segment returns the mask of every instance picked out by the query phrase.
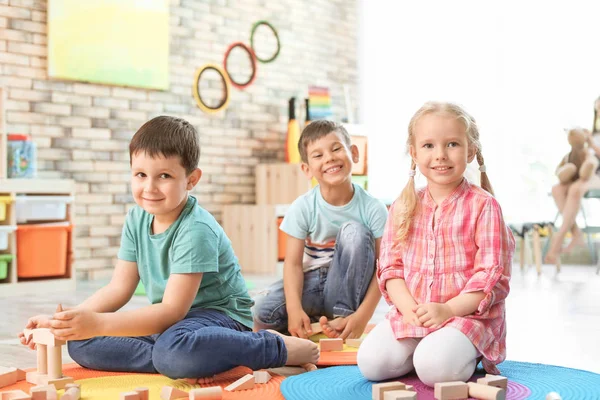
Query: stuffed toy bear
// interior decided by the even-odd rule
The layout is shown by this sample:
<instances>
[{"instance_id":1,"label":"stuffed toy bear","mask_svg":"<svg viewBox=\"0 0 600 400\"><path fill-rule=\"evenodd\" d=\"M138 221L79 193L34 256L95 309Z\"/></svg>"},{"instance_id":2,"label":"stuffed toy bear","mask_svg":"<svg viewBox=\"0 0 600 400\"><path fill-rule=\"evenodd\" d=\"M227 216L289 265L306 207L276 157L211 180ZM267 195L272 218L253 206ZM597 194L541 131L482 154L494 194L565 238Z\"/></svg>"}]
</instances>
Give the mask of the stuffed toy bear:
<instances>
[{"instance_id":1,"label":"stuffed toy bear","mask_svg":"<svg viewBox=\"0 0 600 400\"><path fill-rule=\"evenodd\" d=\"M597 158L592 154L591 150L588 146L588 141L591 136L589 130L579 128L575 128L568 131L567 135L571 150L562 160L556 170L556 174L560 182L564 184L573 182L580 178L584 181L589 180L596 170L599 162Z\"/></svg>"}]
</instances>

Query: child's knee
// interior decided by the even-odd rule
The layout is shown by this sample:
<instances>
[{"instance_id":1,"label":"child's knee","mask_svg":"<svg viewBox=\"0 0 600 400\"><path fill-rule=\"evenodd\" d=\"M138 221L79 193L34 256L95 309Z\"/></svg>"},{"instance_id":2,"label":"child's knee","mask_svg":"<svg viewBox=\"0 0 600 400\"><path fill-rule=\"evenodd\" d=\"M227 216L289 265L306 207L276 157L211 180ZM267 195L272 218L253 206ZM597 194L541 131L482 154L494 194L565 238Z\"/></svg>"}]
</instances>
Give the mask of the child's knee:
<instances>
[{"instance_id":1,"label":"child's knee","mask_svg":"<svg viewBox=\"0 0 600 400\"><path fill-rule=\"evenodd\" d=\"M336 240L345 245L351 246L355 246L361 243L374 244L374 238L372 233L366 226L359 222L355 221L350 221L342 225L338 233L338 236Z\"/></svg>"},{"instance_id":2,"label":"child's knee","mask_svg":"<svg viewBox=\"0 0 600 400\"><path fill-rule=\"evenodd\" d=\"M255 299L255 304L253 308L253 317L255 325L255 328L259 329L272 328L272 326L279 323L285 315L285 303L272 299L267 295L261 296Z\"/></svg>"},{"instance_id":3,"label":"child's knee","mask_svg":"<svg viewBox=\"0 0 600 400\"><path fill-rule=\"evenodd\" d=\"M89 352L90 347L85 345L90 341L88 340L78 340L76 341L68 341L67 344L68 353L71 359L81 366L87 368L94 369L95 364L94 361L94 356L90 350Z\"/></svg>"}]
</instances>

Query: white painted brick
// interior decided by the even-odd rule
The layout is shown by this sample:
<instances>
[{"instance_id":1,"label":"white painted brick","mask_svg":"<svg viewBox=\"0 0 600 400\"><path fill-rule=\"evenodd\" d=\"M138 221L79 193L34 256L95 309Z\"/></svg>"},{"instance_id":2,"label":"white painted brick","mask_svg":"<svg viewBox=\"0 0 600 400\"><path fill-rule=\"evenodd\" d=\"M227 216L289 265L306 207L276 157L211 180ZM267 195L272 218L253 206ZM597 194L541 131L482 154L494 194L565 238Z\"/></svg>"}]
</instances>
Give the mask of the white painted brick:
<instances>
[{"instance_id":1,"label":"white painted brick","mask_svg":"<svg viewBox=\"0 0 600 400\"><path fill-rule=\"evenodd\" d=\"M85 150L71 150L72 159L76 161L79 160L111 160L111 152L104 152Z\"/></svg>"},{"instance_id":2,"label":"white painted brick","mask_svg":"<svg viewBox=\"0 0 600 400\"><path fill-rule=\"evenodd\" d=\"M98 183L100 184L92 183L90 189L92 193L102 193L121 194L129 192L129 177L131 176L127 173L127 180L121 183L110 183L112 184L104 183Z\"/></svg>"},{"instance_id":3,"label":"white painted brick","mask_svg":"<svg viewBox=\"0 0 600 400\"><path fill-rule=\"evenodd\" d=\"M46 12L36 11L32 11L32 20L35 22L46 22L47 20L47 16Z\"/></svg>"},{"instance_id":4,"label":"white painted brick","mask_svg":"<svg viewBox=\"0 0 600 400\"><path fill-rule=\"evenodd\" d=\"M148 97L146 91L141 89L132 89L116 87L112 87L112 96L119 98L123 98L135 100L146 100Z\"/></svg>"},{"instance_id":5,"label":"white painted brick","mask_svg":"<svg viewBox=\"0 0 600 400\"><path fill-rule=\"evenodd\" d=\"M8 19L6 17L2 16L0 16L0 28L7 28L8 26Z\"/></svg>"},{"instance_id":6,"label":"white painted brick","mask_svg":"<svg viewBox=\"0 0 600 400\"><path fill-rule=\"evenodd\" d=\"M26 43L12 42L8 42L7 50L11 53L15 53L28 55L41 56L47 56L47 51L45 46ZM14 24L15 20L12 21Z\"/></svg>"},{"instance_id":7,"label":"white painted brick","mask_svg":"<svg viewBox=\"0 0 600 400\"><path fill-rule=\"evenodd\" d=\"M86 117L72 116L68 117L61 117L58 119L58 123L64 126L69 127L74 127L91 128L91 119Z\"/></svg>"},{"instance_id":8,"label":"white painted brick","mask_svg":"<svg viewBox=\"0 0 600 400\"><path fill-rule=\"evenodd\" d=\"M79 94L85 95L100 96L110 96L110 88L106 86L103 86L91 84L75 83L74 86L74 93Z\"/></svg>"},{"instance_id":9,"label":"white painted brick","mask_svg":"<svg viewBox=\"0 0 600 400\"><path fill-rule=\"evenodd\" d=\"M30 102L26 101L6 100L4 109L7 110L12 110L29 112L30 110Z\"/></svg>"},{"instance_id":10,"label":"white painted brick","mask_svg":"<svg viewBox=\"0 0 600 400\"><path fill-rule=\"evenodd\" d=\"M27 8L37 10L45 11L46 9L46 5L47 1L45 0L10 0L9 4L12 6L19 7Z\"/></svg>"},{"instance_id":11,"label":"white painted brick","mask_svg":"<svg viewBox=\"0 0 600 400\"><path fill-rule=\"evenodd\" d=\"M118 151L129 148L127 142L112 140L113 141L97 140L92 140L90 143L90 148L94 150Z\"/></svg>"},{"instance_id":12,"label":"white painted brick","mask_svg":"<svg viewBox=\"0 0 600 400\"><path fill-rule=\"evenodd\" d=\"M31 11L25 8L9 7L4 5L0 5L0 15L4 16L4 17L20 19L26 20L31 19Z\"/></svg>"},{"instance_id":13,"label":"white painted brick","mask_svg":"<svg viewBox=\"0 0 600 400\"><path fill-rule=\"evenodd\" d=\"M96 106L105 107L113 109L129 109L129 100L123 99L116 99L108 97L93 97L93 105Z\"/></svg>"},{"instance_id":14,"label":"white painted brick","mask_svg":"<svg viewBox=\"0 0 600 400\"><path fill-rule=\"evenodd\" d=\"M111 139L111 131L107 129L91 128L73 128L71 134L72 137L76 138L80 138L99 139L97 140L106 139Z\"/></svg>"},{"instance_id":15,"label":"white painted brick","mask_svg":"<svg viewBox=\"0 0 600 400\"><path fill-rule=\"evenodd\" d=\"M48 137L44 137L34 136L33 138L32 136L32 141L35 143L38 148L43 148L50 147L52 139Z\"/></svg>"},{"instance_id":16,"label":"white painted brick","mask_svg":"<svg viewBox=\"0 0 600 400\"><path fill-rule=\"evenodd\" d=\"M26 66L30 65L29 57L25 55L10 53L5 50L0 53L0 63L21 65ZM10 45L8 43L7 50Z\"/></svg>"},{"instance_id":17,"label":"white painted brick","mask_svg":"<svg viewBox=\"0 0 600 400\"><path fill-rule=\"evenodd\" d=\"M90 227L90 236L95 237L102 236L100 237L107 236L117 236L121 235L122 229L119 227L114 226L106 227L99 227L94 226Z\"/></svg>"},{"instance_id":18,"label":"white painted brick","mask_svg":"<svg viewBox=\"0 0 600 400\"><path fill-rule=\"evenodd\" d=\"M75 183L76 187L76 192L78 195L81 194L89 193L89 183L77 182Z\"/></svg>"},{"instance_id":19,"label":"white painted brick","mask_svg":"<svg viewBox=\"0 0 600 400\"><path fill-rule=\"evenodd\" d=\"M101 215L120 214L125 213L125 206L118 204L111 204L107 205L92 205L88 206L88 213L95 215Z\"/></svg>"},{"instance_id":20,"label":"white painted brick","mask_svg":"<svg viewBox=\"0 0 600 400\"><path fill-rule=\"evenodd\" d=\"M113 225L121 225L121 226L125 223L126 215L124 214L122 215L111 215L110 218L110 224Z\"/></svg>"},{"instance_id":21,"label":"white painted brick","mask_svg":"<svg viewBox=\"0 0 600 400\"><path fill-rule=\"evenodd\" d=\"M50 116L46 115L29 112L9 111L6 112L6 119L7 123L23 123L46 124L51 124L52 120Z\"/></svg>"},{"instance_id":22,"label":"white painted brick","mask_svg":"<svg viewBox=\"0 0 600 400\"><path fill-rule=\"evenodd\" d=\"M71 106L66 104L44 103L33 103L33 111L39 113L54 115L62 115L66 116L71 114Z\"/></svg>"},{"instance_id":23,"label":"white painted brick","mask_svg":"<svg viewBox=\"0 0 600 400\"><path fill-rule=\"evenodd\" d=\"M29 42L29 43L33 42L33 34L29 32L21 31L23 30L4 29L0 29L0 39L4 39L9 41L24 42Z\"/></svg>"},{"instance_id":24,"label":"white painted brick","mask_svg":"<svg viewBox=\"0 0 600 400\"><path fill-rule=\"evenodd\" d=\"M109 257L117 257L119 249L119 247L117 246L113 246L111 247L110 247L95 249L92 252L92 257L94 258ZM120 229L116 228L112 228L118 230L117 235L120 235L121 233ZM94 235L94 232L92 232L92 235Z\"/></svg>"},{"instance_id":25,"label":"white painted brick","mask_svg":"<svg viewBox=\"0 0 600 400\"><path fill-rule=\"evenodd\" d=\"M63 149L37 148L37 154L38 158L46 160L61 160L68 159L70 155L68 150Z\"/></svg>"},{"instance_id":26,"label":"white painted brick","mask_svg":"<svg viewBox=\"0 0 600 400\"><path fill-rule=\"evenodd\" d=\"M52 92L52 103L66 103L79 106L88 106L88 107L92 105L92 97L88 96L66 93L58 92L54 91L56 92Z\"/></svg>"},{"instance_id":27,"label":"white painted brick","mask_svg":"<svg viewBox=\"0 0 600 400\"><path fill-rule=\"evenodd\" d=\"M40 135L48 137L62 137L66 134L66 129L62 127L58 126L42 125L31 125L32 132L36 135Z\"/></svg>"},{"instance_id":28,"label":"white painted brick","mask_svg":"<svg viewBox=\"0 0 600 400\"><path fill-rule=\"evenodd\" d=\"M128 163L123 162L105 161L94 161L94 169L97 171L120 172L129 171L129 167Z\"/></svg>"},{"instance_id":29,"label":"white painted brick","mask_svg":"<svg viewBox=\"0 0 600 400\"><path fill-rule=\"evenodd\" d=\"M143 121L145 122L148 118L147 119L148 114L144 111L122 110L111 110L111 118L126 120Z\"/></svg>"},{"instance_id":30,"label":"white painted brick","mask_svg":"<svg viewBox=\"0 0 600 400\"><path fill-rule=\"evenodd\" d=\"M32 90L18 89L10 88L8 94L8 98L11 99L33 101L38 101L45 102L50 101L52 96L51 93L45 92L36 91Z\"/></svg>"},{"instance_id":31,"label":"white painted brick","mask_svg":"<svg viewBox=\"0 0 600 400\"><path fill-rule=\"evenodd\" d=\"M60 161L56 163L58 168L63 171L94 171L94 161Z\"/></svg>"},{"instance_id":32,"label":"white painted brick","mask_svg":"<svg viewBox=\"0 0 600 400\"><path fill-rule=\"evenodd\" d=\"M112 196L109 194L77 194L77 202L83 204L112 204Z\"/></svg>"},{"instance_id":33,"label":"white painted brick","mask_svg":"<svg viewBox=\"0 0 600 400\"><path fill-rule=\"evenodd\" d=\"M74 105L72 108L72 114L75 116L81 116L93 118L104 119L109 118L110 112L108 108L92 107L86 107Z\"/></svg>"}]
</instances>

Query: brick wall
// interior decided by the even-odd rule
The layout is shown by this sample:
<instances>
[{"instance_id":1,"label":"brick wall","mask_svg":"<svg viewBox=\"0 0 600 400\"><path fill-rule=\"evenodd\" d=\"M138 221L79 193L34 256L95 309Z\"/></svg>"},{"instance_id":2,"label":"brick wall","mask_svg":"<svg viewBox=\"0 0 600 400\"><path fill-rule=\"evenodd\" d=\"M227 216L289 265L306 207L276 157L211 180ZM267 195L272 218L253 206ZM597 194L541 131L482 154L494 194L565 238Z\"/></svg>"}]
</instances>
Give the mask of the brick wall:
<instances>
[{"instance_id":1,"label":"brick wall","mask_svg":"<svg viewBox=\"0 0 600 400\"><path fill-rule=\"evenodd\" d=\"M356 64L357 28L356 2L349 0L283 0L279 1L257 0L170 0L170 90L160 91L53 80L47 78L46 0L0 0L0 86L8 89L6 113L8 132L30 134L37 144L39 176L43 178L71 178L77 181L76 214L76 262L80 277L94 278L108 275L113 267L125 214L132 203L129 188L128 141L142 123L156 115L167 114L180 116L191 121L200 132L202 149L201 164L204 175L195 193L202 205L219 219L223 203L254 203L254 168L258 163L282 160L287 119L287 99L293 95L303 99L310 84L328 86L331 91L334 115L338 119L344 116L343 84L349 85L351 95L356 95L357 68ZM205 62L221 63L227 46L236 41L248 43L252 23L265 18L278 29L282 47L279 57L271 64L258 64L257 80L244 91L232 89L230 104L226 112L215 115L204 114L194 103L191 87L195 70Z\"/></svg>"}]
</instances>

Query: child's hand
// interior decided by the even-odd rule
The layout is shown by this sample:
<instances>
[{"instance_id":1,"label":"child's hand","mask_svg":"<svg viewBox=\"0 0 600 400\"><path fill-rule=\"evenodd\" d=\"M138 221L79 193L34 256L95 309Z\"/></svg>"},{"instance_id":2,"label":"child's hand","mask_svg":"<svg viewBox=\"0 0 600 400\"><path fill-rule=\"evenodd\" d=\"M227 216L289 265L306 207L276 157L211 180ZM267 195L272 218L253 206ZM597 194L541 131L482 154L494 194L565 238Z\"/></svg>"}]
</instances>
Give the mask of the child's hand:
<instances>
[{"instance_id":1,"label":"child's hand","mask_svg":"<svg viewBox=\"0 0 600 400\"><path fill-rule=\"evenodd\" d=\"M46 315L39 315L31 318L30 317L28 321L25 328L28 329L46 328L50 328L50 323L51 317ZM24 334L21 330L18 335L19 341L20 339L21 344L28 346L32 350L36 348L35 343L32 342L30 336L29 340L26 339Z\"/></svg>"},{"instance_id":2,"label":"child's hand","mask_svg":"<svg viewBox=\"0 0 600 400\"><path fill-rule=\"evenodd\" d=\"M403 314L403 321L407 323L416 327L422 327L422 325L418 317L415 312L412 311L406 314Z\"/></svg>"},{"instance_id":3,"label":"child's hand","mask_svg":"<svg viewBox=\"0 0 600 400\"><path fill-rule=\"evenodd\" d=\"M66 311L55 313L50 323L51 331L58 340L82 340L91 338L100 335L102 325L101 318L101 314L90 310L74 308Z\"/></svg>"},{"instance_id":4,"label":"child's hand","mask_svg":"<svg viewBox=\"0 0 600 400\"><path fill-rule=\"evenodd\" d=\"M306 339L312 334L311 324L310 319L306 313L301 309L294 312L288 313L288 330L291 335L294 336Z\"/></svg>"},{"instance_id":5,"label":"child's hand","mask_svg":"<svg viewBox=\"0 0 600 400\"><path fill-rule=\"evenodd\" d=\"M418 305L413 309L421 324L425 327L434 329L438 328L450 318L455 317L451 309L447 304L441 303L427 303Z\"/></svg>"},{"instance_id":6,"label":"child's hand","mask_svg":"<svg viewBox=\"0 0 600 400\"><path fill-rule=\"evenodd\" d=\"M350 338L360 338L364 331L368 322L369 318L364 316L358 312L355 312L342 320L342 322L335 328L340 333L339 337L343 339Z\"/></svg>"}]
</instances>

